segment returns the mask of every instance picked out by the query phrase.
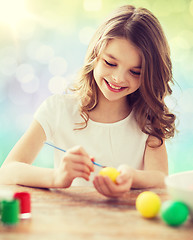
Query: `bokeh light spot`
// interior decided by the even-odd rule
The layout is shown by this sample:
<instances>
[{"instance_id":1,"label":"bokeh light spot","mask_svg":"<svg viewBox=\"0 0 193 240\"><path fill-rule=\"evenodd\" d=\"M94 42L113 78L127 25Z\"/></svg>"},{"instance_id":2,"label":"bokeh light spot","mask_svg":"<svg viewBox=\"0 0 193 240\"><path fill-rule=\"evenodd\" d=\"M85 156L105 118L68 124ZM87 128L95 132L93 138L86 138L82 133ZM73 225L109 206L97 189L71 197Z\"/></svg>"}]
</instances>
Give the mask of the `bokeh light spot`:
<instances>
[{"instance_id":1,"label":"bokeh light spot","mask_svg":"<svg viewBox=\"0 0 193 240\"><path fill-rule=\"evenodd\" d=\"M189 43L186 39L187 38L177 35L179 36L177 36L169 41L171 48L172 56L174 61L182 62L185 61L188 56L190 47L191 47Z\"/></svg>"},{"instance_id":2,"label":"bokeh light spot","mask_svg":"<svg viewBox=\"0 0 193 240\"><path fill-rule=\"evenodd\" d=\"M85 10L88 11L99 11L102 7L102 0L84 0L84 5L83 5Z\"/></svg>"},{"instance_id":3,"label":"bokeh light spot","mask_svg":"<svg viewBox=\"0 0 193 240\"><path fill-rule=\"evenodd\" d=\"M37 90L38 92L39 86L39 78L35 76L31 76L31 77L30 81L25 82L21 84L21 87L25 93L27 93L31 94L36 92Z\"/></svg>"},{"instance_id":4,"label":"bokeh light spot","mask_svg":"<svg viewBox=\"0 0 193 240\"><path fill-rule=\"evenodd\" d=\"M49 47L51 46L43 45L42 45L38 48L37 49L35 55L36 60L40 62L41 63L45 64L49 63L49 61L53 58L55 53L53 48Z\"/></svg>"},{"instance_id":5,"label":"bokeh light spot","mask_svg":"<svg viewBox=\"0 0 193 240\"><path fill-rule=\"evenodd\" d=\"M0 61L0 70L2 73L3 74L7 76L10 76L14 74L16 70L17 66L17 62L16 59L10 56L6 56L1 60Z\"/></svg>"},{"instance_id":6,"label":"bokeh light spot","mask_svg":"<svg viewBox=\"0 0 193 240\"><path fill-rule=\"evenodd\" d=\"M66 79L64 77L60 76L54 76L54 77L50 79L48 86L49 89L51 93L56 94L61 94L65 92L66 86Z\"/></svg>"},{"instance_id":7,"label":"bokeh light spot","mask_svg":"<svg viewBox=\"0 0 193 240\"><path fill-rule=\"evenodd\" d=\"M49 63L49 70L52 75L62 75L66 72L67 68L67 63L64 58L60 57L55 57L51 59Z\"/></svg>"},{"instance_id":8,"label":"bokeh light spot","mask_svg":"<svg viewBox=\"0 0 193 240\"><path fill-rule=\"evenodd\" d=\"M85 27L81 29L79 33L79 36L80 42L86 45L88 45L95 31L96 30L90 27Z\"/></svg>"},{"instance_id":9,"label":"bokeh light spot","mask_svg":"<svg viewBox=\"0 0 193 240\"><path fill-rule=\"evenodd\" d=\"M27 94L23 91L19 82L13 81L15 82L12 82L9 86L7 95L10 101L15 105L26 106L26 104L29 108L29 98Z\"/></svg>"},{"instance_id":10,"label":"bokeh light spot","mask_svg":"<svg viewBox=\"0 0 193 240\"><path fill-rule=\"evenodd\" d=\"M2 22L11 26L11 27L15 27L18 23L28 15L26 3L28 1L24 0L16 0L18 1L13 0L9 0L3 1L5 0L0 0L0 22Z\"/></svg>"},{"instance_id":11,"label":"bokeh light spot","mask_svg":"<svg viewBox=\"0 0 193 240\"><path fill-rule=\"evenodd\" d=\"M27 19L29 20L22 21L17 28L17 30L15 34L16 34L16 37L22 40L27 40L33 37L34 34L35 36L36 25L34 21L31 20L33 19Z\"/></svg>"},{"instance_id":12,"label":"bokeh light spot","mask_svg":"<svg viewBox=\"0 0 193 240\"><path fill-rule=\"evenodd\" d=\"M16 71L16 77L19 82L24 83L30 82L33 78L34 74L34 68L29 64L22 64L20 65L19 65Z\"/></svg>"}]
</instances>

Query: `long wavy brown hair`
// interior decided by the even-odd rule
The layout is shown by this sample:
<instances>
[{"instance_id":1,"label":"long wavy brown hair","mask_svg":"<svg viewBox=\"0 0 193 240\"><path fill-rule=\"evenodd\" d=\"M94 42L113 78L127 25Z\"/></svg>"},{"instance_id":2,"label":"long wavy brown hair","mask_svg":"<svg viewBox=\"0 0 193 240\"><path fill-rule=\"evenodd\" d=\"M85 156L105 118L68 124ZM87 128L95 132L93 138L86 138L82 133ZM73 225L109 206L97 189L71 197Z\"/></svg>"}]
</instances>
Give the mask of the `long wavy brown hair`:
<instances>
[{"instance_id":1,"label":"long wavy brown hair","mask_svg":"<svg viewBox=\"0 0 193 240\"><path fill-rule=\"evenodd\" d=\"M126 5L119 8L111 15L105 21L97 30L90 42L85 59L85 62L80 72L78 80L74 86L74 90L81 99L80 113L84 120L82 128L86 127L89 119L88 112L95 108L98 102L97 86L93 76L93 70L97 58L106 46L109 40L116 38L122 38L130 40L142 53L141 82L140 88L136 91L128 96L128 102L134 113L137 122L141 130L145 133L154 136L160 140L160 146L163 142L163 140L174 136L175 130L175 115L170 112L164 101L165 96L172 94L171 86L168 84L173 83L172 70L172 65L170 57L170 51L167 40L158 19L148 10L144 8L136 8L130 5Z\"/></svg>"}]
</instances>

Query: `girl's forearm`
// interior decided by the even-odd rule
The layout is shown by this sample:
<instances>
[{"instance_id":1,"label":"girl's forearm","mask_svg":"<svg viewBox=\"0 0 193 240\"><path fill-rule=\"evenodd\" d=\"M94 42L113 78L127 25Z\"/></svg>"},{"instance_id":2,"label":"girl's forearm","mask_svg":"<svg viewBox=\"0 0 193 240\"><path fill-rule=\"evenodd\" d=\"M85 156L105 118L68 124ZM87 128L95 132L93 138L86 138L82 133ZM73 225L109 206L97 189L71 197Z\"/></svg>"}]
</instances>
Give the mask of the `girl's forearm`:
<instances>
[{"instance_id":1,"label":"girl's forearm","mask_svg":"<svg viewBox=\"0 0 193 240\"><path fill-rule=\"evenodd\" d=\"M8 164L7 165L0 168L0 184L16 184L28 186L35 187L49 188L54 187L54 180L53 174L54 176L54 171L53 169L37 167L32 165L21 162L12 162Z\"/></svg>"},{"instance_id":2,"label":"girl's forearm","mask_svg":"<svg viewBox=\"0 0 193 240\"><path fill-rule=\"evenodd\" d=\"M166 174L160 171L152 170L134 170L133 180L132 184L132 188L164 188L165 186L165 181Z\"/></svg>"}]
</instances>

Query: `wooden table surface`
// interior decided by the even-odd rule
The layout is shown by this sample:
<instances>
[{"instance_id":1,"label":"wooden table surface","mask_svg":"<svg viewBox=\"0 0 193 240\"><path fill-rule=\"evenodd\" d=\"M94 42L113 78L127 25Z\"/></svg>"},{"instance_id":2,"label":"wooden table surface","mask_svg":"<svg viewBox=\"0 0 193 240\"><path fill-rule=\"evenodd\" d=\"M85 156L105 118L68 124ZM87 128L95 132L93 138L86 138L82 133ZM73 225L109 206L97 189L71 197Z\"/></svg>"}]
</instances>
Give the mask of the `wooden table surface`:
<instances>
[{"instance_id":1,"label":"wooden table surface","mask_svg":"<svg viewBox=\"0 0 193 240\"><path fill-rule=\"evenodd\" d=\"M0 189L9 189L13 191L28 191L31 195L32 215L31 219L22 220L15 226L10 227L0 224L0 240L18 239L23 240L33 239L37 240L42 239L50 240L51 239L56 240L60 239L71 240L108 240L113 239L120 240L124 239L135 240L151 239L158 240L193 240L193 222L189 219L185 224L178 227L171 227L167 225L161 220L159 216L153 219L146 219L141 216L135 208L135 199L142 190L132 190L122 198L118 199L109 199L96 192L94 188L90 187L72 187L68 189L54 190L31 188L13 185L9 186L0 185ZM170 198L165 189L150 189L161 196L162 202Z\"/></svg>"}]
</instances>

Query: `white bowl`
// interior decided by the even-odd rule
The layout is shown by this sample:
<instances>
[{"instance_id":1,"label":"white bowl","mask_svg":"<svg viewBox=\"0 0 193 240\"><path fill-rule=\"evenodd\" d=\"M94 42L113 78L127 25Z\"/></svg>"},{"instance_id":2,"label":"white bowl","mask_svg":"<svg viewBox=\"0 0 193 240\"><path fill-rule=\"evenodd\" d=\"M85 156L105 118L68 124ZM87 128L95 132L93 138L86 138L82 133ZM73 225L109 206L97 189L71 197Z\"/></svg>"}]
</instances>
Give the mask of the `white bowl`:
<instances>
[{"instance_id":1,"label":"white bowl","mask_svg":"<svg viewBox=\"0 0 193 240\"><path fill-rule=\"evenodd\" d=\"M181 201L187 205L190 211L190 213L193 219L193 171L185 171L187 172L182 172L170 175L165 178L165 182L167 187L168 192L172 199L176 201Z\"/></svg>"}]
</instances>

